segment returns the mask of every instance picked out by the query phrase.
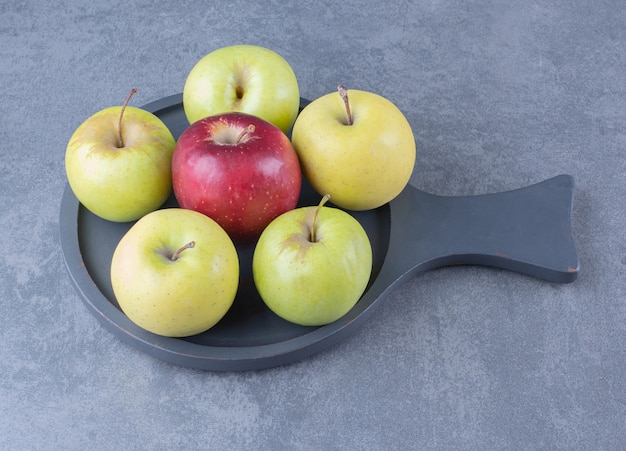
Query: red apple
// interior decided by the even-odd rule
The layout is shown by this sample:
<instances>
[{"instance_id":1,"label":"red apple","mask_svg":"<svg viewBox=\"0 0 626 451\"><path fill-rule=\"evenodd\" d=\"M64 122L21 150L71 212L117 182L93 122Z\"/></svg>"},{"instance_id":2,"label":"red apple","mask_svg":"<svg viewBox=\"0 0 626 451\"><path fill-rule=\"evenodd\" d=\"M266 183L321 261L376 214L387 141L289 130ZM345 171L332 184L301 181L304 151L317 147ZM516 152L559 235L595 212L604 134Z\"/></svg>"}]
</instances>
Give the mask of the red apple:
<instances>
[{"instance_id":1,"label":"red apple","mask_svg":"<svg viewBox=\"0 0 626 451\"><path fill-rule=\"evenodd\" d=\"M181 207L201 212L218 222L235 242L242 244L253 242L270 222L279 215L296 207L302 184L302 176L298 157L288 137L276 126L255 116L237 112L232 112L207 117L192 124L180 135L174 150L172 160L172 178L174 195Z\"/></svg>"}]
</instances>

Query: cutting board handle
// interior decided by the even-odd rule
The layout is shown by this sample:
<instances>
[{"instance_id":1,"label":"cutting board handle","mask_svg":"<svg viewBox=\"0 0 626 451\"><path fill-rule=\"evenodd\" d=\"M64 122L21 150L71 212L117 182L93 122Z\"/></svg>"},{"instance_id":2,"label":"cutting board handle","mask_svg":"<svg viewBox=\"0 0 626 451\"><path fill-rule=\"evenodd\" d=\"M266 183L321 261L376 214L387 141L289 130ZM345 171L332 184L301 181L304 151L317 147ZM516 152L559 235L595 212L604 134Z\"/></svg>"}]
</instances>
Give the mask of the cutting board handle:
<instances>
[{"instance_id":1,"label":"cutting board handle","mask_svg":"<svg viewBox=\"0 0 626 451\"><path fill-rule=\"evenodd\" d=\"M453 265L481 265L506 269L557 283L569 283L576 279L579 269L571 222L574 184L572 176L560 175L545 181L520 189L492 194L465 196L442 196L430 194L409 186L390 205L392 218L390 243L386 261L395 263L390 270L398 276Z\"/></svg>"}]
</instances>

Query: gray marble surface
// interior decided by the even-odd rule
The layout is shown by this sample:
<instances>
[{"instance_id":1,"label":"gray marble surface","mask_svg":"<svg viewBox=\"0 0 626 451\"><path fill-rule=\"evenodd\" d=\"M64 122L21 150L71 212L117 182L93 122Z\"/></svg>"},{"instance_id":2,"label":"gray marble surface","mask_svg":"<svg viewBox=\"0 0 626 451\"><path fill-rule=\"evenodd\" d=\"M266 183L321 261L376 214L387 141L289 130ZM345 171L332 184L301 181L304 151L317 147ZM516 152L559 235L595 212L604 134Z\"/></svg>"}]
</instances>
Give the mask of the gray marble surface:
<instances>
[{"instance_id":1,"label":"gray marble surface","mask_svg":"<svg viewBox=\"0 0 626 451\"><path fill-rule=\"evenodd\" d=\"M227 449L240 450L575 449L626 449L626 98L626 11L622 2L609 0L551 1L442 0L396 1L203 2L37 0L0 3L0 194L4 211L0 218L0 449ZM200 57L217 47L239 43L259 44L278 51L293 65L304 97L315 98L334 89L338 83L383 94L404 111L415 132L418 160L411 183L422 190L443 195L481 194L522 187L567 172L576 180L573 225L581 272L573 284L557 285L507 271L476 267L453 267L423 273L397 288L364 326L340 344L310 358L284 367L244 373L211 373L170 365L143 354L104 329L81 301L66 271L58 238L60 200L65 187L64 150L71 133L89 114L121 102L132 85L141 90L134 100L138 105L181 91L187 72Z\"/></svg>"}]
</instances>

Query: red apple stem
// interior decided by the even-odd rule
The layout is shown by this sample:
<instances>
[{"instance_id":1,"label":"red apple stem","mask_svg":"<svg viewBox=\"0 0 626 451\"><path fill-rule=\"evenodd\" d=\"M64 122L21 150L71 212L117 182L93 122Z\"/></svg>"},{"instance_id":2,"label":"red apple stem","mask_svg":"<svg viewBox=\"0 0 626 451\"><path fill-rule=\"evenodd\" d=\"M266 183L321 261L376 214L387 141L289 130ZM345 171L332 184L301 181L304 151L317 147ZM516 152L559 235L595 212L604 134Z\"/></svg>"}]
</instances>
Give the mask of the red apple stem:
<instances>
[{"instance_id":1,"label":"red apple stem","mask_svg":"<svg viewBox=\"0 0 626 451\"><path fill-rule=\"evenodd\" d=\"M251 123L246 129L241 131L237 137L236 140L235 144L239 144L243 142L247 141L248 137L255 131L255 126Z\"/></svg>"},{"instance_id":2,"label":"red apple stem","mask_svg":"<svg viewBox=\"0 0 626 451\"><path fill-rule=\"evenodd\" d=\"M345 107L347 115L347 125L353 125L353 118L348 97L348 90L345 86L340 84L337 88L341 97L343 100Z\"/></svg>"},{"instance_id":3,"label":"red apple stem","mask_svg":"<svg viewBox=\"0 0 626 451\"><path fill-rule=\"evenodd\" d=\"M318 215L321 209L324 205L330 198L330 194L326 194L322 198L315 211L311 225L309 241L313 243L317 242L317 236L316 223Z\"/></svg>"},{"instance_id":4,"label":"red apple stem","mask_svg":"<svg viewBox=\"0 0 626 451\"><path fill-rule=\"evenodd\" d=\"M122 106L118 123L118 148L124 148L124 141L122 135L122 121L125 110L131 98L134 94L138 92L138 89L135 87L133 87L127 96Z\"/></svg>"},{"instance_id":5,"label":"red apple stem","mask_svg":"<svg viewBox=\"0 0 626 451\"><path fill-rule=\"evenodd\" d=\"M189 249L195 247L195 241L191 241L180 248L170 257L171 261L176 261L184 250Z\"/></svg>"}]
</instances>

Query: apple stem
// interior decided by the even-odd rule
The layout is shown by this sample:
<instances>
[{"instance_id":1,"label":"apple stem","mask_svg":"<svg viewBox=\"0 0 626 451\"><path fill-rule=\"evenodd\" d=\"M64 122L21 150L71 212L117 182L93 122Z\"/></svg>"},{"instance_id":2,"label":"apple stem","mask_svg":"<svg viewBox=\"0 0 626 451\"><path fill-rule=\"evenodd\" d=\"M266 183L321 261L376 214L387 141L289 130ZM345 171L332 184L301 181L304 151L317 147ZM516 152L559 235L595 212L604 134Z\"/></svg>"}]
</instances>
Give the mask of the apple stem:
<instances>
[{"instance_id":1,"label":"apple stem","mask_svg":"<svg viewBox=\"0 0 626 451\"><path fill-rule=\"evenodd\" d=\"M125 110L131 98L134 94L138 92L138 89L135 87L133 87L127 96L122 106L118 123L118 148L124 148L124 143L122 135L122 121Z\"/></svg>"},{"instance_id":2,"label":"apple stem","mask_svg":"<svg viewBox=\"0 0 626 451\"><path fill-rule=\"evenodd\" d=\"M353 118L348 97L348 92L347 88L343 85L339 84L337 88L341 97L342 98L345 105L345 107L347 115L347 125L353 125Z\"/></svg>"},{"instance_id":3,"label":"apple stem","mask_svg":"<svg viewBox=\"0 0 626 451\"><path fill-rule=\"evenodd\" d=\"M323 196L315 211L311 225L311 227L309 241L313 243L317 242L316 229L316 223L318 215L321 209L324 205L330 198L330 194L327 194Z\"/></svg>"},{"instance_id":4,"label":"apple stem","mask_svg":"<svg viewBox=\"0 0 626 451\"><path fill-rule=\"evenodd\" d=\"M240 144L242 141L245 142L249 136L249 135L255 131L255 126L251 123L246 129L241 131L237 137L235 143L236 144Z\"/></svg>"},{"instance_id":5,"label":"apple stem","mask_svg":"<svg viewBox=\"0 0 626 451\"><path fill-rule=\"evenodd\" d=\"M184 250L189 249L195 247L195 241L191 241L180 248L170 257L171 261L176 261L180 256L180 255Z\"/></svg>"}]
</instances>

